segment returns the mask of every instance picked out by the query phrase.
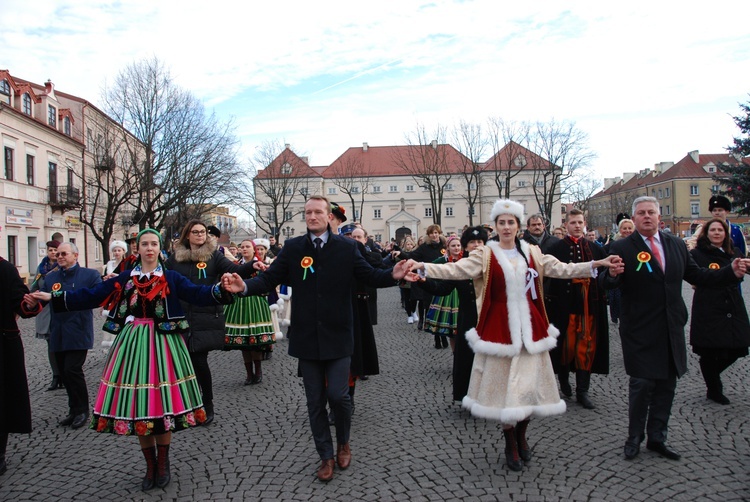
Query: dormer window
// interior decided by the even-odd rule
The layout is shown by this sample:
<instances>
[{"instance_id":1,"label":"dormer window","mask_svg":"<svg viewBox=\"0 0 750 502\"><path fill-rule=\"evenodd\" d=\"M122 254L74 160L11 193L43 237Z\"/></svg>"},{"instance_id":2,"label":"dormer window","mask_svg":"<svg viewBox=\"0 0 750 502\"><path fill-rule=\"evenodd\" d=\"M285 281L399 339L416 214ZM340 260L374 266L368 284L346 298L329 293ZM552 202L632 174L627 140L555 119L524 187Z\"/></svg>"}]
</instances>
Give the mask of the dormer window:
<instances>
[{"instance_id":1,"label":"dormer window","mask_svg":"<svg viewBox=\"0 0 750 502\"><path fill-rule=\"evenodd\" d=\"M32 115L32 102L31 97L28 93L24 93L22 97L22 110L24 114L28 115Z\"/></svg>"},{"instance_id":2,"label":"dormer window","mask_svg":"<svg viewBox=\"0 0 750 502\"><path fill-rule=\"evenodd\" d=\"M63 131L65 135L71 136L71 122L69 117L65 117L63 120Z\"/></svg>"},{"instance_id":3,"label":"dormer window","mask_svg":"<svg viewBox=\"0 0 750 502\"><path fill-rule=\"evenodd\" d=\"M48 105L48 124L53 127L56 127L57 122L56 117L56 109L53 105Z\"/></svg>"},{"instance_id":4,"label":"dormer window","mask_svg":"<svg viewBox=\"0 0 750 502\"><path fill-rule=\"evenodd\" d=\"M10 104L10 86L7 79L3 79L5 80L0 81L0 98L4 103Z\"/></svg>"}]
</instances>

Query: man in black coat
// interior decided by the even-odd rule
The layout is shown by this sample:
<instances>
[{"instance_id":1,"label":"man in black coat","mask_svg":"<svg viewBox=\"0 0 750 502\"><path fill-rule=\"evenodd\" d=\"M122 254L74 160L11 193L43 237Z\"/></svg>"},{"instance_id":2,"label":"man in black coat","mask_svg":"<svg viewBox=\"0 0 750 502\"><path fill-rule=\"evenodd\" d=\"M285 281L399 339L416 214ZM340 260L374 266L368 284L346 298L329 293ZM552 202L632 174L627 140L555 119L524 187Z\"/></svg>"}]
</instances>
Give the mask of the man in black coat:
<instances>
[{"instance_id":1,"label":"man in black coat","mask_svg":"<svg viewBox=\"0 0 750 502\"><path fill-rule=\"evenodd\" d=\"M648 436L647 448L669 459L678 460L681 456L665 445L670 414L676 386L676 379L686 372L687 366L684 330L688 315L682 296L682 280L697 285L716 285L737 283L747 269L747 260L738 259L733 261L732 266L717 270L701 269L691 257L683 241L669 234L658 231L660 218L658 200L652 197L638 197L633 204L633 219L636 231L627 238L616 240L611 244L610 253L621 257L624 262L624 273L617 274L607 271L602 276L606 288L620 287L622 294L622 310L620 331L625 369L630 378L629 389L629 428L624 450L625 458L632 459L639 453L645 430Z\"/></svg>"},{"instance_id":2,"label":"man in black coat","mask_svg":"<svg viewBox=\"0 0 750 502\"><path fill-rule=\"evenodd\" d=\"M290 355L299 359L306 395L309 418L314 440L322 462L316 476L323 482L332 479L335 465L332 440L325 407L327 401L331 403L335 415L337 444L337 462L340 469L347 469L351 460L349 441L351 418L351 402L348 392L349 373L354 342L352 300L354 281L359 280L375 287L391 287L406 275L405 262L387 270L377 270L370 266L359 252L356 241L334 234L329 225L332 220L331 204L325 197L313 196L305 203L306 234L286 241L280 254L267 270L255 278L245 282L245 295L256 295L269 291L282 283L292 287L294 298L291 316L291 329L288 335Z\"/></svg>"},{"instance_id":3,"label":"man in black coat","mask_svg":"<svg viewBox=\"0 0 750 502\"><path fill-rule=\"evenodd\" d=\"M551 322L560 332L557 345L550 353L554 369L558 375L562 393L568 397L572 396L572 389L569 380L569 371L575 371L576 379L576 399L586 410L595 408L588 395L591 373L607 374L609 370L609 338L605 291L593 277L586 279L550 279L548 289L545 290L547 311ZM565 238L550 246L546 252L564 263L581 263L604 258L604 252L601 246L593 243L585 238L585 221L583 211L573 208L567 215L565 227L567 234Z\"/></svg>"},{"instance_id":4,"label":"man in black coat","mask_svg":"<svg viewBox=\"0 0 750 502\"><path fill-rule=\"evenodd\" d=\"M528 218L526 226L527 227L523 234L522 239L531 244L539 246L543 254L548 254L549 248L561 240L549 234L545 228L544 217L540 214L534 214Z\"/></svg>"}]
</instances>

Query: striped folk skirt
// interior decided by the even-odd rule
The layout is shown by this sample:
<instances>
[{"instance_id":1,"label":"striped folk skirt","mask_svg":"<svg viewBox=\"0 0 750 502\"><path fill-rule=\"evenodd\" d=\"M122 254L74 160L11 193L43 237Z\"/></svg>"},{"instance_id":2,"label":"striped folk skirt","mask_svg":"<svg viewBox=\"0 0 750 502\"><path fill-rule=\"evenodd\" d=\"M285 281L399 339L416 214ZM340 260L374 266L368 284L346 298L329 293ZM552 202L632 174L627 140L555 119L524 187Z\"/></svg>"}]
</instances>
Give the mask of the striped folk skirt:
<instances>
[{"instance_id":1,"label":"striped folk skirt","mask_svg":"<svg viewBox=\"0 0 750 502\"><path fill-rule=\"evenodd\" d=\"M139 436L156 435L200 425L206 418L200 391L186 345L180 334L159 334L155 332L153 319L136 318L132 323L127 323L114 341L108 355L95 403L90 428L99 432Z\"/></svg>"},{"instance_id":2,"label":"striped folk skirt","mask_svg":"<svg viewBox=\"0 0 750 502\"><path fill-rule=\"evenodd\" d=\"M276 341L275 331L272 319L272 315L266 296L250 296L246 297L237 297L233 303L225 307L225 350L251 350L271 352Z\"/></svg>"},{"instance_id":3,"label":"striped folk skirt","mask_svg":"<svg viewBox=\"0 0 750 502\"><path fill-rule=\"evenodd\" d=\"M457 290L453 289L447 296L433 297L424 321L424 331L431 334L448 336L452 337L456 335L457 329L459 299Z\"/></svg>"}]
</instances>

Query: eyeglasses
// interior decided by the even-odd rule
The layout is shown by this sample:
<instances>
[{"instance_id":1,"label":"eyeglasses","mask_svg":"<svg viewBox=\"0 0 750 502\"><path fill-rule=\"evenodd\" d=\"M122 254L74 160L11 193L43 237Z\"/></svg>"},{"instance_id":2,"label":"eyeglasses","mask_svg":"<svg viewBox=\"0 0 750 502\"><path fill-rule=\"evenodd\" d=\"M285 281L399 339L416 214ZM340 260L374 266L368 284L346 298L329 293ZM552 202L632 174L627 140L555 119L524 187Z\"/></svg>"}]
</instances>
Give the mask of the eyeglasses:
<instances>
[{"instance_id":1,"label":"eyeglasses","mask_svg":"<svg viewBox=\"0 0 750 502\"><path fill-rule=\"evenodd\" d=\"M74 255L74 253L62 252L57 251L57 256L62 256L64 257L70 255Z\"/></svg>"},{"instance_id":2,"label":"eyeglasses","mask_svg":"<svg viewBox=\"0 0 750 502\"><path fill-rule=\"evenodd\" d=\"M194 235L205 235L206 233L206 231L204 230L191 230L191 232L190 233Z\"/></svg>"}]
</instances>

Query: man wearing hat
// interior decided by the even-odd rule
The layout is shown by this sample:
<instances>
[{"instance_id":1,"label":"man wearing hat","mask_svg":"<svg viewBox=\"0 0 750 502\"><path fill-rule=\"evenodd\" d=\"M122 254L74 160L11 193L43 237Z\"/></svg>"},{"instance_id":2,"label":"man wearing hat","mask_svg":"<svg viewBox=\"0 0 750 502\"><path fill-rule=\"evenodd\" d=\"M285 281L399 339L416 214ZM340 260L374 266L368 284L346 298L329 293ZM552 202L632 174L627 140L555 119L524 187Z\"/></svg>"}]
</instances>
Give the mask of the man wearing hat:
<instances>
[{"instance_id":1,"label":"man wearing hat","mask_svg":"<svg viewBox=\"0 0 750 502\"><path fill-rule=\"evenodd\" d=\"M709 210L713 217L725 220L731 230L731 239L733 244L740 252L742 256L747 256L747 247L743 232L739 226L735 224L731 224L727 217L728 213L732 211L732 205L730 201L727 197L720 195L713 195L709 201Z\"/></svg>"}]
</instances>

